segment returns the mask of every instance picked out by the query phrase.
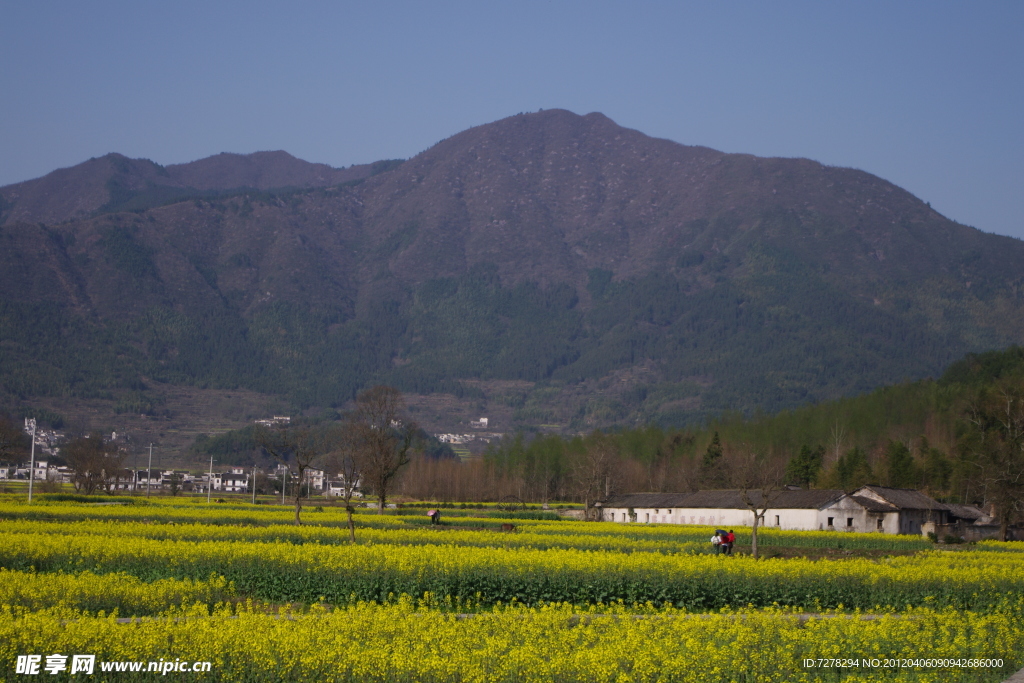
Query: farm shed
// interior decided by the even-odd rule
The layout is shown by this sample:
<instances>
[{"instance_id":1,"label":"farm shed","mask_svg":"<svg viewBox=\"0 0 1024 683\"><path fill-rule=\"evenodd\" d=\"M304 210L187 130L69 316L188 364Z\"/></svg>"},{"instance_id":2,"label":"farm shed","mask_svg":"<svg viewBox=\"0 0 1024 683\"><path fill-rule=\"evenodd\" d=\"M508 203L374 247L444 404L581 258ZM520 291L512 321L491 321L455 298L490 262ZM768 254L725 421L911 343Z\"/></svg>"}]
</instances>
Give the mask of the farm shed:
<instances>
[{"instance_id":1,"label":"farm shed","mask_svg":"<svg viewBox=\"0 0 1024 683\"><path fill-rule=\"evenodd\" d=\"M863 532L906 533L921 534L921 524L931 516L939 519L946 511L942 505L917 491L879 487L864 487L850 495L839 489L790 489L777 491L770 495L770 504L761 521L764 526L788 530L837 530ZM655 523L730 526L753 526L753 513L746 504L742 490L702 490L690 493L637 493L615 496L596 504L601 510L601 519L621 523ZM761 507L760 491L750 491L749 496L757 507Z\"/></svg>"},{"instance_id":2,"label":"farm shed","mask_svg":"<svg viewBox=\"0 0 1024 683\"><path fill-rule=\"evenodd\" d=\"M940 525L946 523L949 512L947 507L918 490L867 485L853 492L852 497L866 507L875 506L876 512L882 513L878 520L878 529L886 533L899 534L923 534L922 525L928 523Z\"/></svg>"}]
</instances>

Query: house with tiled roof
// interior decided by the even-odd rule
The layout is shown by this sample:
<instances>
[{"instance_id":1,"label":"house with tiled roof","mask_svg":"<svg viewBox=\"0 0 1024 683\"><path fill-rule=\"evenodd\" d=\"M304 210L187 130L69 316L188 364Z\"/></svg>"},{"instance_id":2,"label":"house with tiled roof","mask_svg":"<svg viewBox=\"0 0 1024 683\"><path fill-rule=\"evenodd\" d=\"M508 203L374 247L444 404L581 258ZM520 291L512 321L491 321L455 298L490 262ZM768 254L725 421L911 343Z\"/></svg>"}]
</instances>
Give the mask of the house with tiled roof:
<instances>
[{"instance_id":1,"label":"house with tiled roof","mask_svg":"<svg viewBox=\"0 0 1024 683\"><path fill-rule=\"evenodd\" d=\"M599 503L603 520L624 523L659 523L728 526L753 526L753 513L745 501L743 490L708 490L689 493L640 493L617 496ZM791 530L806 530L835 528L857 517L862 510L841 490L787 490L774 491L769 497L768 505L760 523L766 526ZM760 512L765 508L760 491L750 491L747 495ZM843 526L852 530L863 531L867 529Z\"/></svg>"},{"instance_id":2,"label":"house with tiled roof","mask_svg":"<svg viewBox=\"0 0 1024 683\"><path fill-rule=\"evenodd\" d=\"M749 491L745 496L742 490L708 490L689 493L637 493L615 496L597 504L603 520L621 523L652 523L706 525L723 527L752 526L755 514L746 503L747 497L762 514L760 525L786 530L835 530L857 532L879 532L897 534L922 534L922 524L930 520L945 520L946 507L922 493L913 490L868 486L849 494L841 490L827 489L786 489L772 492L766 506L759 491Z\"/></svg>"},{"instance_id":3,"label":"house with tiled roof","mask_svg":"<svg viewBox=\"0 0 1024 683\"><path fill-rule=\"evenodd\" d=\"M213 490L228 492L246 492L248 489L248 482L249 478L242 468L232 468L229 472L221 474L214 474L214 481Z\"/></svg>"},{"instance_id":4,"label":"house with tiled roof","mask_svg":"<svg viewBox=\"0 0 1024 683\"><path fill-rule=\"evenodd\" d=\"M974 505L946 503L945 506L949 512L949 523L956 524L986 525L995 523L995 518L990 514L984 510Z\"/></svg>"},{"instance_id":5,"label":"house with tiled roof","mask_svg":"<svg viewBox=\"0 0 1024 683\"><path fill-rule=\"evenodd\" d=\"M945 503L948 514L945 524L924 523L923 532L933 532L938 540L975 541L990 539L1001 540L1003 531L1000 521L994 516L994 510L991 506L987 510L976 506L967 504ZM1024 525L1009 525L1006 531L1008 540L1024 541Z\"/></svg>"},{"instance_id":6,"label":"house with tiled roof","mask_svg":"<svg viewBox=\"0 0 1024 683\"><path fill-rule=\"evenodd\" d=\"M877 513L878 531L895 534L910 534L921 535L925 524L941 525L946 523L949 515L948 507L917 490L867 485L853 492L850 496L866 508Z\"/></svg>"},{"instance_id":7,"label":"house with tiled roof","mask_svg":"<svg viewBox=\"0 0 1024 683\"><path fill-rule=\"evenodd\" d=\"M674 523L678 524L689 523L683 521L679 511L685 507L686 501L691 494L685 493L633 493L615 496L605 501L599 501L594 505L601 510L600 519L605 521L653 523Z\"/></svg>"}]
</instances>

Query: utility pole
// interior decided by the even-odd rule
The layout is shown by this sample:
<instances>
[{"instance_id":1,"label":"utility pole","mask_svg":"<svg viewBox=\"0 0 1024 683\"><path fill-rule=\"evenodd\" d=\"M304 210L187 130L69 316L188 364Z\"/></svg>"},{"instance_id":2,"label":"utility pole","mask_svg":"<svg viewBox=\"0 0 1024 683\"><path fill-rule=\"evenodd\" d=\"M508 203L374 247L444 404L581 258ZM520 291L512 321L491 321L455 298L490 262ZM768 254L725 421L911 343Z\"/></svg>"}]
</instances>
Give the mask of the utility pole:
<instances>
[{"instance_id":1,"label":"utility pole","mask_svg":"<svg viewBox=\"0 0 1024 683\"><path fill-rule=\"evenodd\" d=\"M32 436L30 462L29 477L28 502L32 503L34 471L34 455L37 427L35 418L31 418L30 424L32 431Z\"/></svg>"},{"instance_id":2,"label":"utility pole","mask_svg":"<svg viewBox=\"0 0 1024 683\"><path fill-rule=\"evenodd\" d=\"M208 484L208 503L212 502L211 501L211 495L213 483L213 457L211 454L210 462L210 466Z\"/></svg>"},{"instance_id":3,"label":"utility pole","mask_svg":"<svg viewBox=\"0 0 1024 683\"><path fill-rule=\"evenodd\" d=\"M256 505L256 479L257 471L255 465L252 470L252 479L251 483L252 491L252 503Z\"/></svg>"},{"instance_id":4,"label":"utility pole","mask_svg":"<svg viewBox=\"0 0 1024 683\"><path fill-rule=\"evenodd\" d=\"M286 466L282 473L282 495L281 504L284 505L285 503L285 496L288 474L289 472Z\"/></svg>"},{"instance_id":5,"label":"utility pole","mask_svg":"<svg viewBox=\"0 0 1024 683\"><path fill-rule=\"evenodd\" d=\"M147 473L147 494L146 492L147 499L150 495L151 476L152 462L152 451L153 447L152 442L149 446L149 457Z\"/></svg>"}]
</instances>

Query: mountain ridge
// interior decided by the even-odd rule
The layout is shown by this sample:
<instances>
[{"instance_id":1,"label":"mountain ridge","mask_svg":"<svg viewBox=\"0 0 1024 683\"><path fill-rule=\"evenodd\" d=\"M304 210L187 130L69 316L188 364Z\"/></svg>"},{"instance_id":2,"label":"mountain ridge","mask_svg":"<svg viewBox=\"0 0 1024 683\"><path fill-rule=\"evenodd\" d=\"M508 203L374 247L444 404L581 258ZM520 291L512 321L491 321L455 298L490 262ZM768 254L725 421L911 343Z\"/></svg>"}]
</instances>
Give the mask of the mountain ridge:
<instances>
[{"instance_id":1,"label":"mountain ridge","mask_svg":"<svg viewBox=\"0 0 1024 683\"><path fill-rule=\"evenodd\" d=\"M0 223L30 222L57 223L89 217L98 212L143 209L196 195L239 192L247 190L301 190L361 181L377 172L379 162L335 168L322 164L303 161L282 150L256 152L249 154L222 153L187 163L162 166L147 159L133 159L114 152L67 168L58 169L38 178L0 187ZM133 205L129 203L148 191L150 196Z\"/></svg>"},{"instance_id":2,"label":"mountain ridge","mask_svg":"<svg viewBox=\"0 0 1024 683\"><path fill-rule=\"evenodd\" d=\"M122 211L99 211L58 223L16 222L6 209L0 237L8 246L0 260L7 323L0 338L28 370L0 363L0 380L10 396L31 396L32 376L49 391L114 393L145 383L131 377L218 387L241 387L291 396L297 406L340 406L369 381L388 381L414 393L452 393L482 408L511 407L510 427L556 424L568 429L656 420L672 424L699 420L727 409L772 410L869 390L885 383L935 374L964 353L1020 343L1024 335L1024 243L951 222L903 189L861 170L829 167L807 159L761 158L658 139L618 126L604 115L549 110L507 118L457 133L409 160L368 165L330 186L236 189L234 182L320 182L342 178L307 162L293 164L299 171L260 175L259 164L287 166L281 152L242 160L225 154L187 165L212 194ZM60 334L90 337L81 360L46 358L15 323L45 304L43 317ZM138 192L160 168L139 162L129 168L127 191ZM111 176L94 163L101 180L82 184L94 207ZM125 366L108 381L99 370L118 364ZM167 168L172 181L187 176Z\"/></svg>"}]
</instances>

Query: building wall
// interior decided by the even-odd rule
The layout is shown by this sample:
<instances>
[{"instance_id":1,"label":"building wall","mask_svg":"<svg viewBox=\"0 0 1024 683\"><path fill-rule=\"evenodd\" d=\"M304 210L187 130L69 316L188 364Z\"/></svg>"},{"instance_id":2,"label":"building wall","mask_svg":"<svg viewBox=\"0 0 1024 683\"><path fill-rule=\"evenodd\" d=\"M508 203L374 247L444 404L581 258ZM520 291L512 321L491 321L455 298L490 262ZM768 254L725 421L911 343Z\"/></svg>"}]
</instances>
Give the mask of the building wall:
<instances>
[{"instance_id":1,"label":"building wall","mask_svg":"<svg viewBox=\"0 0 1024 683\"><path fill-rule=\"evenodd\" d=\"M659 509L649 508L634 508L637 523L658 523L717 526L722 527L751 527L753 523L753 513L750 509L693 508ZM780 528L791 530L812 530L818 528L818 509L782 509L768 511L764 516L763 525L775 528L777 515ZM628 508L607 508L602 510L602 520L621 523L630 521Z\"/></svg>"},{"instance_id":2,"label":"building wall","mask_svg":"<svg viewBox=\"0 0 1024 683\"><path fill-rule=\"evenodd\" d=\"M923 525L930 523L943 523L945 519L945 513L941 511L906 509L901 509L897 512L887 514L882 526L885 533L919 535L924 535ZM862 495L879 501L886 502L880 495L865 486L856 492L857 495Z\"/></svg>"},{"instance_id":3,"label":"building wall","mask_svg":"<svg viewBox=\"0 0 1024 683\"><path fill-rule=\"evenodd\" d=\"M922 527L926 523L933 521L933 516L931 511L923 510L902 510L899 516L899 529L897 533L904 534L923 535Z\"/></svg>"},{"instance_id":4,"label":"building wall","mask_svg":"<svg viewBox=\"0 0 1024 683\"><path fill-rule=\"evenodd\" d=\"M681 508L674 511L678 524L704 524L718 526L753 526L753 513L748 509L700 508Z\"/></svg>"},{"instance_id":5,"label":"building wall","mask_svg":"<svg viewBox=\"0 0 1024 683\"><path fill-rule=\"evenodd\" d=\"M786 530L807 530L816 528L817 517L819 511L815 509L770 509L765 512L762 522L764 526Z\"/></svg>"},{"instance_id":6,"label":"building wall","mask_svg":"<svg viewBox=\"0 0 1024 683\"><path fill-rule=\"evenodd\" d=\"M829 518L832 518L831 530L867 533L879 531L878 526L878 520L883 519L883 533L895 533L895 513L877 513L869 511L852 499L845 497L835 503L817 512L815 529L822 530L830 530ZM887 514L892 516L893 520L887 529L885 523Z\"/></svg>"},{"instance_id":7,"label":"building wall","mask_svg":"<svg viewBox=\"0 0 1024 683\"><path fill-rule=\"evenodd\" d=\"M868 511L854 501L844 498L827 508L819 509L785 509L769 510L763 515L762 526L787 530L830 530L828 520L832 518L832 531L878 532L878 519L882 520L882 533L901 534L899 514L895 513L877 513ZM635 508L635 523L686 524L726 527L752 527L753 514L749 509L692 508L660 509L648 508ZM628 508L607 508L602 510L602 520L628 524L631 520ZM847 524L852 518L852 526Z\"/></svg>"},{"instance_id":8,"label":"building wall","mask_svg":"<svg viewBox=\"0 0 1024 683\"><path fill-rule=\"evenodd\" d=\"M875 512L869 510L849 496L844 496L827 507L820 509L788 508L770 509L765 512L761 523L766 527L787 530L829 530L853 532L920 535L924 533L923 526L930 522L941 523L945 521L942 511L918 510L895 510L887 512ZM750 527L753 522L753 512L748 509L706 508L634 508L635 517L630 518L628 508L603 508L601 518L606 521L669 524L706 525L726 528L735 526ZM858 490L858 495L863 495L888 505L886 501L869 488Z\"/></svg>"},{"instance_id":9,"label":"building wall","mask_svg":"<svg viewBox=\"0 0 1024 683\"><path fill-rule=\"evenodd\" d=\"M882 533L891 534L900 534L900 522L901 512L893 512L884 514Z\"/></svg>"}]
</instances>

